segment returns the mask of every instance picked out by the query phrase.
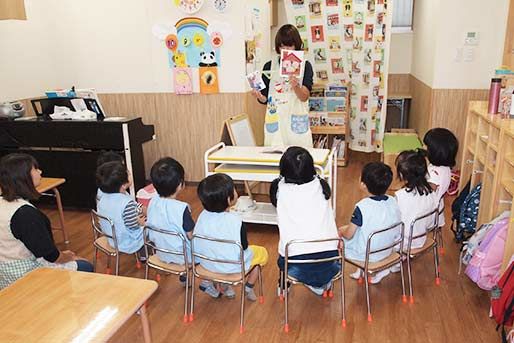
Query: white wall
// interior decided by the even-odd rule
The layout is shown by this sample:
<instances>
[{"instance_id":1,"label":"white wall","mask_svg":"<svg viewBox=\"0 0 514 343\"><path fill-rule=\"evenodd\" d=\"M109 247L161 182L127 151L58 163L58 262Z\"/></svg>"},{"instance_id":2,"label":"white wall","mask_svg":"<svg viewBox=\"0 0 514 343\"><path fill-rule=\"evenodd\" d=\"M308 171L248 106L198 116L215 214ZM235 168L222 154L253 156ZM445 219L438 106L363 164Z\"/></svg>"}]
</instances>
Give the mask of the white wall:
<instances>
[{"instance_id":1,"label":"white wall","mask_svg":"<svg viewBox=\"0 0 514 343\"><path fill-rule=\"evenodd\" d=\"M168 59L166 47L151 34L153 24L162 23L175 24L180 18L186 16L175 7L170 0L141 1L137 0L80 0L70 1L48 0L25 0L28 21L0 21L0 41L3 47L0 57L0 74L2 78L0 85L0 100L10 100L43 95L46 89L76 86L80 88L95 87L100 93L153 92L171 92L173 88L172 73L168 66ZM244 28L246 1L231 1L229 10L223 14L217 13L212 7L211 1L206 1L204 7L194 15L211 22L218 21L228 22L232 26L233 36L225 40L221 50L221 66L219 70L221 92L244 92L246 88L245 71ZM267 1L261 1L264 15L269 15Z\"/></svg>"},{"instance_id":2,"label":"white wall","mask_svg":"<svg viewBox=\"0 0 514 343\"><path fill-rule=\"evenodd\" d=\"M494 72L502 63L503 51L508 13L509 0L497 0L484 2L483 0L455 0L442 2L438 15L439 27L437 39L437 47L434 62L434 76L432 88L447 89L488 89ZM455 62L456 49L464 46L465 33L469 31L479 31L479 45L474 47L473 61L467 62L461 58L460 62ZM421 2L428 0L416 1L416 6Z\"/></svg>"},{"instance_id":3,"label":"white wall","mask_svg":"<svg viewBox=\"0 0 514 343\"><path fill-rule=\"evenodd\" d=\"M413 33L394 33L394 31L391 35L390 55L389 64L389 74L410 74L412 67L412 57Z\"/></svg>"}]
</instances>

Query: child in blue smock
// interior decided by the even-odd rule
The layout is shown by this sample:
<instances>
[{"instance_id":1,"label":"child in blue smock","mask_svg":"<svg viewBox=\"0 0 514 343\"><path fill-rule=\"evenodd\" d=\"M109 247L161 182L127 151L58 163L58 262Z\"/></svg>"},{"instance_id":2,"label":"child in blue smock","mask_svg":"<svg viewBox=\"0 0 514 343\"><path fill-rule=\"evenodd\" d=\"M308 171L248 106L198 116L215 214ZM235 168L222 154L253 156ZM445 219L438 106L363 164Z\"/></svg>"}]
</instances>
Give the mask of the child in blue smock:
<instances>
[{"instance_id":1,"label":"child in blue smock","mask_svg":"<svg viewBox=\"0 0 514 343\"><path fill-rule=\"evenodd\" d=\"M178 194L185 188L184 182L185 174L183 166L177 161L170 157L166 157L159 160L152 166L150 176L158 195L150 200L147 215L147 225L153 228L180 234L184 237L186 244L186 252L189 264L191 262L191 246L190 241L192 237L195 224L188 204L177 199ZM149 231L149 238L158 248L175 251L183 251L182 242L179 238L152 231ZM157 250L157 255L161 261L167 263L184 264L184 260L182 256L164 253ZM213 297L219 297L219 291L213 286L212 282L204 281L199 285L201 289ZM187 277L181 275L180 279L184 284Z\"/></svg>"},{"instance_id":2,"label":"child in blue smock","mask_svg":"<svg viewBox=\"0 0 514 343\"><path fill-rule=\"evenodd\" d=\"M231 206L235 205L238 197L232 178L225 174L213 174L202 180L198 187L198 195L204 208L198 219L195 229L195 234L201 235L217 239L236 241L240 243L244 250L244 261L247 274L247 282L245 286L245 292L248 300L253 301L257 299L253 288L258 276L258 269L266 264L268 260L268 252L264 247L248 245L246 229L240 215L229 211ZM240 252L238 248L232 245L202 240L197 240L195 244L195 251L205 256L216 259L236 261L240 259ZM213 272L229 274L240 272L240 266L231 264L216 263L200 258L200 263L204 268ZM229 287L225 287L225 292L235 292Z\"/></svg>"},{"instance_id":3,"label":"child in blue smock","mask_svg":"<svg viewBox=\"0 0 514 343\"><path fill-rule=\"evenodd\" d=\"M361 173L361 188L368 194L365 198L359 201L356 205L349 225L339 229L340 234L345 240L345 257L352 260L361 261L365 261L368 237L375 232L386 228L401 221L401 214L396 199L385 194L391 183L393 175L390 167L380 162L373 162L365 165ZM399 226L398 229L375 235L372 241L371 250L377 250L381 248L392 244L401 234ZM392 248L370 255L370 262L377 262L391 255L393 248ZM370 282L374 284L378 283L391 272L388 268L373 275ZM362 270L358 268L350 277L357 279L363 276Z\"/></svg>"},{"instance_id":4,"label":"child in blue smock","mask_svg":"<svg viewBox=\"0 0 514 343\"><path fill-rule=\"evenodd\" d=\"M127 170L125 165L117 161L113 161L102 164L98 167L96 175L97 185L103 193L97 205L97 209L99 214L109 218L113 221L115 228L119 252L130 254L138 252L142 261L146 260L143 245L143 227L145 224L145 219L138 210L138 205L127 192L132 182L129 179ZM107 235L112 235L111 228L108 222L100 221L101 228ZM109 243L114 246L112 239L109 239Z\"/></svg>"}]
</instances>

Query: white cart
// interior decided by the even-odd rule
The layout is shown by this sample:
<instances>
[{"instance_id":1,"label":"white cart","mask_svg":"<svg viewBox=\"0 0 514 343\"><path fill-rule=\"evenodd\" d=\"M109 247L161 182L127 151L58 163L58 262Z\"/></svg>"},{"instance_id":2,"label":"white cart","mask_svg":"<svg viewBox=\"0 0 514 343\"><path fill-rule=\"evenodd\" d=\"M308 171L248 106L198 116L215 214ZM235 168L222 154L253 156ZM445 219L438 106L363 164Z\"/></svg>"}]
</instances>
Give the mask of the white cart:
<instances>
[{"instance_id":1,"label":"white cart","mask_svg":"<svg viewBox=\"0 0 514 343\"><path fill-rule=\"evenodd\" d=\"M227 146L223 143L218 143L206 151L204 155L205 171L205 175L207 176L217 173L224 173L230 176L233 180L240 181L248 181L271 182L279 176L279 164L282 154L280 153L270 153L270 147L236 146ZM325 178L331 187L332 192L331 205L336 216L337 182L337 167L335 150L323 149L307 148L313 158L317 172ZM276 208L270 203L257 202L256 207L253 211L242 213L244 222L252 223L276 225L277 221Z\"/></svg>"}]
</instances>

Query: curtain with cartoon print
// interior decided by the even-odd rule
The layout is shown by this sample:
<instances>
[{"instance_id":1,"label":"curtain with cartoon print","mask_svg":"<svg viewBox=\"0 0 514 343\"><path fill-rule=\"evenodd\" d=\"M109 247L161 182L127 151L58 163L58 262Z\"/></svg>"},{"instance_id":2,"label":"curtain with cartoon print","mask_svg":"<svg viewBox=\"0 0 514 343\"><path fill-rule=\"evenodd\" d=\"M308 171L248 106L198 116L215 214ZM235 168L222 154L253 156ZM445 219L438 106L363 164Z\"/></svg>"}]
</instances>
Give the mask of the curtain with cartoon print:
<instances>
[{"instance_id":1,"label":"curtain with cartoon print","mask_svg":"<svg viewBox=\"0 0 514 343\"><path fill-rule=\"evenodd\" d=\"M390 46L390 31L392 19L392 0L285 0L288 21L297 27L303 40L306 57L314 67L315 84L336 85L347 83L351 85L351 108L347 108L350 113L350 136L348 140L352 150L368 152L382 151L386 112L387 70ZM323 109L328 112L328 108Z\"/></svg>"}]
</instances>

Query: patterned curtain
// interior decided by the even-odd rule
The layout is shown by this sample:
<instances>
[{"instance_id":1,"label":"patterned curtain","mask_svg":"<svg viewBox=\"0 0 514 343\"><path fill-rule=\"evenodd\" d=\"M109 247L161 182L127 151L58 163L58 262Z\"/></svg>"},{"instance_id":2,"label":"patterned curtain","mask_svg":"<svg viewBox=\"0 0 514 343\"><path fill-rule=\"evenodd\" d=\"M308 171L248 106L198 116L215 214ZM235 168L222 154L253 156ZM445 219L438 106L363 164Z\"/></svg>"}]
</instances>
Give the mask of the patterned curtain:
<instances>
[{"instance_id":1,"label":"patterned curtain","mask_svg":"<svg viewBox=\"0 0 514 343\"><path fill-rule=\"evenodd\" d=\"M314 65L315 83L334 84L351 83L350 134L349 141L351 149L365 152L382 151L382 143L384 132L386 111L387 69L389 55L392 0L285 0L288 22L296 25L303 39L307 58Z\"/></svg>"}]
</instances>

